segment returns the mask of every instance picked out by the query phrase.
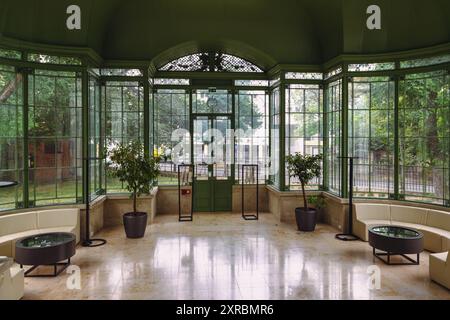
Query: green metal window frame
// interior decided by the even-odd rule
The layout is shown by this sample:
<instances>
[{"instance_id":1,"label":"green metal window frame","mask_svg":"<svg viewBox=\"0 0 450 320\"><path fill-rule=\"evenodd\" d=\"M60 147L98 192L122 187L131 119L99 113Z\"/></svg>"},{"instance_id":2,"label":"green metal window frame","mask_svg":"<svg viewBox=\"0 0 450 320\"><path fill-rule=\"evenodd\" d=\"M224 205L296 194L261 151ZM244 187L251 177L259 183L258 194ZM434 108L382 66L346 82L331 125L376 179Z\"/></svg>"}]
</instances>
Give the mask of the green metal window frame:
<instances>
[{"instance_id":1,"label":"green metal window frame","mask_svg":"<svg viewBox=\"0 0 450 320\"><path fill-rule=\"evenodd\" d=\"M326 80L306 79L310 81L316 80L327 87L323 92L324 100L323 127L324 137L324 152L326 156L334 149L329 134L330 130L339 129L341 142L338 150L339 154L349 155L351 135L351 109L349 103L349 77L373 77L386 76L392 78L394 83L394 149L393 170L394 190L390 198L400 200L418 200L405 197L401 191L401 158L400 154L401 134L400 130L402 106L400 101L401 95L401 84L408 75L442 70L447 73L445 77L448 94L448 72L450 68L450 62L442 57L448 55L448 50L440 48L431 48L409 53L395 53L378 56L374 55L360 56L342 56L314 69L309 66L278 66L269 72L258 75L234 74L225 73L219 74L206 74L215 81L244 79L249 80L270 81L269 131L270 166L280 166L276 176L271 175L269 183L276 182L276 187L281 191L286 190L284 161L286 142L284 117L276 118L285 112L285 86L295 79L285 79L285 72L298 73L316 72L326 74ZM21 141L24 154L28 154L29 86L34 70L43 69L55 72L55 75L64 76L68 73L79 72L81 76L82 136L82 157L93 152L89 150L89 119L89 77L86 72L93 66L97 68L115 66L109 69L120 69L124 70L137 69L143 71L138 75L116 74L105 77L99 75L103 95L105 82L119 81L138 82L144 92L142 100L143 112L143 134L142 138L146 147L146 152L150 154L152 134L152 121L153 99L151 90L150 73L152 77L168 79L189 79L189 85L185 86L186 91L198 89L198 82L206 73L196 74L191 72L163 73L149 69L147 63L124 62L104 63L93 54L85 50L73 49L72 53L64 49L60 52L48 46L48 52L42 52L43 55L60 56L71 56L81 59L83 65L43 64L28 61L28 52L36 52L37 48L24 48L20 50L5 48L0 52L13 52L13 55L7 54L0 55L0 65L15 68L24 77L21 97L23 114L22 124L24 137L18 136ZM324 161L323 172L325 185L330 193L331 176L339 173L342 179L335 193L341 197L347 197L347 162L342 160L333 172L328 161ZM27 156L19 160L23 168L23 190L18 195L15 208L26 208L40 205L29 201L28 195L32 188L29 183L28 164ZM444 185L445 197L438 204L449 206L450 191L448 185ZM328 89L335 80L343 82L340 94ZM102 95L100 117L105 115L105 103ZM444 175L450 180L449 165L443 167ZM84 166L77 163L77 171L82 167L83 179L87 177ZM333 105L340 99L341 107L335 111ZM100 135L103 142L106 137L106 133L102 131ZM342 66L340 70L334 71L333 66ZM405 65L407 61L412 61L414 65ZM236 84L228 89L237 90ZM278 137L272 134L275 127ZM393 61L396 69L390 68ZM103 128L106 123L102 117ZM80 197L77 193L77 201L80 201ZM280 71L280 76L273 74ZM273 152L278 145L278 152ZM263 89L259 86L252 89ZM174 87L180 87L171 82ZM206 78L201 81L206 83ZM278 105L274 110L273 105Z\"/></svg>"},{"instance_id":2,"label":"green metal window frame","mask_svg":"<svg viewBox=\"0 0 450 320\"><path fill-rule=\"evenodd\" d=\"M242 168L242 164L258 164L259 178L259 184L265 183L269 178L268 172L269 144L269 95L267 90L248 90L242 89L236 91L236 96L235 121L236 125L235 129L246 131L246 129L259 130L259 135L254 130L251 134L244 137L236 137L235 142L236 157L235 166L235 175L237 184L241 182ZM258 103L263 105L261 113L256 114L255 108ZM250 109L246 110L243 106L243 100L249 100L250 105ZM242 160L240 153L242 147L244 147L244 154L247 155Z\"/></svg>"},{"instance_id":3,"label":"green metal window frame","mask_svg":"<svg viewBox=\"0 0 450 320\"><path fill-rule=\"evenodd\" d=\"M323 91L320 84L290 84L286 86L285 93L286 97L285 101L285 111L286 124L285 128L286 156L297 152L309 154L323 154ZM286 182L285 190L296 190L300 189L300 183L290 176L289 172L286 172L285 182ZM315 190L321 190L323 187L323 180L321 177L311 182L306 189ZM299 140L302 144L298 146L303 152L299 150L292 150L292 144ZM308 133L307 126L317 126L317 130L313 130L314 134ZM312 95L314 96L311 102L307 97ZM316 141L311 144L306 143L309 141ZM297 117L298 122L294 121ZM307 100L310 103L307 105Z\"/></svg>"},{"instance_id":4,"label":"green metal window frame","mask_svg":"<svg viewBox=\"0 0 450 320\"><path fill-rule=\"evenodd\" d=\"M4 189L0 189L0 211L10 210L22 208L24 205L23 179L24 175L23 158L24 150L23 146L24 134L23 92L24 82L23 74L16 71L14 67L4 66L0 65L0 79L6 80L5 87L0 87L0 92L3 94L6 88L15 85L14 91L9 93L9 97L4 97L2 102L0 99L0 122L1 126L0 137L0 180L16 181L20 184L12 188Z\"/></svg>"},{"instance_id":5,"label":"green metal window frame","mask_svg":"<svg viewBox=\"0 0 450 320\"><path fill-rule=\"evenodd\" d=\"M327 130L325 134L326 143L325 164L327 172L325 183L328 191L333 194L340 196L343 194L343 178L342 165L343 161L339 157L343 154L341 147L345 140L343 125L343 79L338 79L326 85L326 111Z\"/></svg>"},{"instance_id":6,"label":"green metal window frame","mask_svg":"<svg viewBox=\"0 0 450 320\"><path fill-rule=\"evenodd\" d=\"M281 179L280 165L283 157L282 158L281 147L282 143L281 139L281 112L280 108L281 96L281 87L276 87L271 90L270 105L270 172L269 176L270 184L279 190L284 188Z\"/></svg>"},{"instance_id":7,"label":"green metal window frame","mask_svg":"<svg viewBox=\"0 0 450 320\"><path fill-rule=\"evenodd\" d=\"M82 144L83 136L80 124L82 120L82 80L79 73L70 71L55 71L44 69L35 69L28 77L28 97L27 101L28 125L27 131L28 135L26 141L30 158L28 189L29 196L28 203L29 207L40 206L81 203L83 190L82 183L83 179L82 160ZM66 96L59 96L58 90L62 88L59 84L70 83L74 86L69 93L69 105L61 105L57 99ZM44 124L44 131L46 125L53 126L48 128L49 132L39 131L37 118L41 111L55 116L54 120ZM52 84L49 90L54 97L51 101L45 102L40 100L40 92L45 89L39 79L45 79ZM64 187L63 173L74 175L74 181L65 181L68 185ZM40 178L46 179L51 176L54 172L54 183L39 183ZM67 127L58 127L62 124L66 125L69 123L70 134L59 134L57 130L66 130ZM48 187L54 186L54 197L45 195L51 195L52 190L45 191L44 184ZM43 153L54 156L53 165L51 160L45 160ZM73 153L67 159L66 154L70 149ZM61 118L57 119L56 117L61 114L61 109L65 112ZM49 164L40 166L41 160ZM74 190L70 191L71 185L75 186ZM58 176L61 176L61 182L58 181ZM62 161L66 164L58 164Z\"/></svg>"},{"instance_id":8,"label":"green metal window frame","mask_svg":"<svg viewBox=\"0 0 450 320\"><path fill-rule=\"evenodd\" d=\"M90 173L89 175L90 179L89 183L90 197L91 201L106 193L105 179L106 179L104 147L105 142L104 139L105 134L104 129L104 123L103 119L104 115L104 110L102 105L101 92L102 92L101 83L97 75L94 73L89 72L88 76L89 82L89 116L88 125L89 129L88 146L88 152Z\"/></svg>"},{"instance_id":9,"label":"green metal window frame","mask_svg":"<svg viewBox=\"0 0 450 320\"><path fill-rule=\"evenodd\" d=\"M449 167L450 157L449 153L450 125L449 71L444 70L431 72L408 74L399 81L399 174L399 199L408 201L429 203L448 206L450 198L449 191ZM411 101L408 96L412 93L415 85L419 87L418 95ZM410 156L417 151L417 160L412 159L412 163L408 164L411 159L406 154L411 151ZM411 115L421 114L424 118L420 123L417 118ZM432 128L433 132L430 132L430 121L435 121L436 128ZM432 164L439 156L443 157L438 160L440 164ZM440 190L441 197L436 196L436 189ZM438 150L440 142L445 150ZM438 86L432 92L431 85ZM439 120L445 121L439 124ZM438 132L440 127L442 131ZM419 186L420 190L415 187Z\"/></svg>"},{"instance_id":10,"label":"green metal window frame","mask_svg":"<svg viewBox=\"0 0 450 320\"><path fill-rule=\"evenodd\" d=\"M102 101L104 112L105 148L109 152L117 143L125 143L135 139L145 144L144 115L144 85L139 81L124 81L104 78L102 85ZM126 193L126 186L116 178L112 177L108 172L107 167L107 163L105 163L106 175L105 188L107 193ZM128 100L127 94L133 91L136 93L137 105ZM129 121L130 117L134 117L134 123ZM133 129L138 131L133 133ZM126 130L131 130L131 133Z\"/></svg>"},{"instance_id":11,"label":"green metal window frame","mask_svg":"<svg viewBox=\"0 0 450 320\"><path fill-rule=\"evenodd\" d=\"M160 167L161 173L158 179L158 185L178 185L177 166L171 160L170 153L178 142L172 142L172 134L173 130L180 129L190 130L190 123L191 119L190 112L190 91L182 88L176 89L165 89L161 88L152 90L152 124L151 122L152 132L151 145L153 154L163 157ZM164 126L168 126L169 133L165 136L161 134ZM181 103L178 107L173 104ZM185 164L191 163L187 159ZM180 123L184 123L184 126L179 126ZM161 100L167 100L165 102Z\"/></svg>"},{"instance_id":12,"label":"green metal window frame","mask_svg":"<svg viewBox=\"0 0 450 320\"><path fill-rule=\"evenodd\" d=\"M348 88L349 100L349 154L355 156L354 167L354 196L364 198L390 198L394 192L394 139L395 83L391 77L355 77L349 79ZM378 119L380 114L382 120L381 124Z\"/></svg>"}]
</instances>

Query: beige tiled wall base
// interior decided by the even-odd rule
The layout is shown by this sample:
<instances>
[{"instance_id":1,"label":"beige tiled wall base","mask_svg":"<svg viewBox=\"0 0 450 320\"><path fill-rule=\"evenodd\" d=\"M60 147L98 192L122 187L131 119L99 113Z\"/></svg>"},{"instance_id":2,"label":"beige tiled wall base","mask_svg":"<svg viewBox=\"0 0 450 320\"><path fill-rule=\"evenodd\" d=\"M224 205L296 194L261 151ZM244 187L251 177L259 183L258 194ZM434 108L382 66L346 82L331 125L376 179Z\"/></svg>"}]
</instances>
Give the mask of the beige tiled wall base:
<instances>
[{"instance_id":1,"label":"beige tiled wall base","mask_svg":"<svg viewBox=\"0 0 450 320\"><path fill-rule=\"evenodd\" d=\"M121 196L108 196L104 204L103 215L104 219L103 223L105 227L111 227L121 225L123 224L123 214L133 211L133 206L132 199L126 195ZM145 196L138 198L137 203L137 210L140 212L146 212L148 215L148 219L147 223L150 224L152 223L156 213L157 208L156 197L158 190L154 189L151 195Z\"/></svg>"},{"instance_id":2,"label":"beige tiled wall base","mask_svg":"<svg viewBox=\"0 0 450 320\"><path fill-rule=\"evenodd\" d=\"M303 198L301 192L297 191L287 192L281 192L270 186L267 186L268 196L267 195L268 203L268 211L275 215L281 222L296 225L295 212L295 208L303 206ZM346 211L346 201L323 193L319 191L308 191L306 196L321 196L325 198L326 205L324 209L319 211L319 217L318 222L326 223L342 231L347 226Z\"/></svg>"},{"instance_id":3,"label":"beige tiled wall base","mask_svg":"<svg viewBox=\"0 0 450 320\"><path fill-rule=\"evenodd\" d=\"M348 228L349 223L348 220L348 208L347 201L327 194L323 192L323 196L325 200L325 205L323 222L330 225L344 233Z\"/></svg>"},{"instance_id":4,"label":"beige tiled wall base","mask_svg":"<svg viewBox=\"0 0 450 320\"><path fill-rule=\"evenodd\" d=\"M244 186L244 211L249 213L256 212L256 186ZM241 185L234 185L232 191L232 213L242 213L242 189ZM259 186L258 192L258 196L259 212L269 212L268 203L268 192L265 186Z\"/></svg>"},{"instance_id":5,"label":"beige tiled wall base","mask_svg":"<svg viewBox=\"0 0 450 320\"><path fill-rule=\"evenodd\" d=\"M165 214L174 215L178 215L178 187L160 187L158 191L157 197L156 210L157 215L167 215Z\"/></svg>"},{"instance_id":6,"label":"beige tiled wall base","mask_svg":"<svg viewBox=\"0 0 450 320\"><path fill-rule=\"evenodd\" d=\"M92 236L103 229L104 225L104 204L107 198L103 196L91 203L90 212L90 236ZM85 224L86 220L85 213L85 209L80 210L81 222L81 227L80 225L82 239L84 239L86 234L85 231Z\"/></svg>"}]
</instances>

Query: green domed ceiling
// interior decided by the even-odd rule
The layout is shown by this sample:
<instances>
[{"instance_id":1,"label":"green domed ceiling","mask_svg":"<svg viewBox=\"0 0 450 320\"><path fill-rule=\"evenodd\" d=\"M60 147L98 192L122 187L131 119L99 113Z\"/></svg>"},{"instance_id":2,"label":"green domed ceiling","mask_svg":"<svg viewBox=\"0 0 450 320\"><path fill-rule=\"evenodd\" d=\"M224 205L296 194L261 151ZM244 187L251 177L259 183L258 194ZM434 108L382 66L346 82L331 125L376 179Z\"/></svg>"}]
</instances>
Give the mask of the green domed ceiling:
<instances>
[{"instance_id":1,"label":"green domed ceiling","mask_svg":"<svg viewBox=\"0 0 450 320\"><path fill-rule=\"evenodd\" d=\"M341 54L367 54L391 52L427 47L450 42L450 1L445 0L333 0L101 0L0 0L0 31L3 37L35 43L62 46L89 47L108 60L154 60L158 65L185 54L201 51L219 50L244 57L267 69L277 64L319 64ZM82 12L82 30L70 31L65 28L66 8L72 4L80 5ZM382 12L382 30L372 32L366 28L366 8L372 4L380 5Z\"/></svg>"}]
</instances>

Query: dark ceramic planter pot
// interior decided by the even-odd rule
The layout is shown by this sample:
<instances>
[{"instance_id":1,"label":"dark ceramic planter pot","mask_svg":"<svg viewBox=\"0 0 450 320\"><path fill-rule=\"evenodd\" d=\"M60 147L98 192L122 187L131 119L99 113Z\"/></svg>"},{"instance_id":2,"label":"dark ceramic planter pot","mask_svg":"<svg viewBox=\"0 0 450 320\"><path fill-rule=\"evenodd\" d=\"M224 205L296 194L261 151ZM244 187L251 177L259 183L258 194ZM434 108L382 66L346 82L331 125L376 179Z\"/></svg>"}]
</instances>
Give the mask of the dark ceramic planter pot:
<instances>
[{"instance_id":1,"label":"dark ceramic planter pot","mask_svg":"<svg viewBox=\"0 0 450 320\"><path fill-rule=\"evenodd\" d=\"M316 209L314 209L310 208L306 210L303 208L296 208L295 210L297 226L299 231L311 232L315 230L316 223L317 219L317 214Z\"/></svg>"},{"instance_id":2,"label":"dark ceramic planter pot","mask_svg":"<svg viewBox=\"0 0 450 320\"><path fill-rule=\"evenodd\" d=\"M143 212L138 212L134 213L127 213L123 215L123 221L126 234L127 238L132 238L132 239L144 237L147 225L147 213Z\"/></svg>"}]
</instances>

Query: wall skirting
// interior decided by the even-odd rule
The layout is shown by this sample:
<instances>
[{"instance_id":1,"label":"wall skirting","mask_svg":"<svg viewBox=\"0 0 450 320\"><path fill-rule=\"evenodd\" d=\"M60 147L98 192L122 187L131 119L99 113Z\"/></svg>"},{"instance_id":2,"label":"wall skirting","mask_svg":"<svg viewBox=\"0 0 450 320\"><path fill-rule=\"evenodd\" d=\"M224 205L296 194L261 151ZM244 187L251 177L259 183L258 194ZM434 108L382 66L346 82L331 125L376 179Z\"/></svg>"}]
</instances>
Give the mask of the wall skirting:
<instances>
[{"instance_id":1,"label":"wall skirting","mask_svg":"<svg viewBox=\"0 0 450 320\"><path fill-rule=\"evenodd\" d=\"M90 216L90 230L92 236L104 228L122 225L122 214L132 211L132 199L126 194L100 196L91 203ZM300 191L280 191L271 186L261 185L259 189L259 208L261 213L272 213L281 222L295 225L295 208L302 205L302 195ZM156 215L178 215L178 188L173 185L154 188L150 195L139 197L138 202L138 211L148 212L148 224L152 224ZM341 231L347 230L348 222L348 199L344 199L324 191L307 191L307 196L320 196L324 198L326 206L321 212L318 222L330 225ZM354 203L378 203L417 207L450 212L450 208L429 204L384 199L355 199ZM80 209L80 216L81 238L85 237L85 205L80 205L40 207L14 211L18 213L31 211L70 207ZM242 197L240 185L234 185L233 190L233 213L240 214ZM247 187L244 197L247 212L255 209L255 187ZM3 214L12 214L11 210Z\"/></svg>"}]
</instances>

